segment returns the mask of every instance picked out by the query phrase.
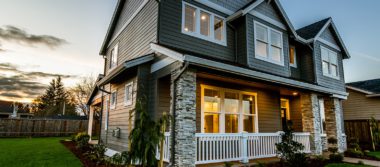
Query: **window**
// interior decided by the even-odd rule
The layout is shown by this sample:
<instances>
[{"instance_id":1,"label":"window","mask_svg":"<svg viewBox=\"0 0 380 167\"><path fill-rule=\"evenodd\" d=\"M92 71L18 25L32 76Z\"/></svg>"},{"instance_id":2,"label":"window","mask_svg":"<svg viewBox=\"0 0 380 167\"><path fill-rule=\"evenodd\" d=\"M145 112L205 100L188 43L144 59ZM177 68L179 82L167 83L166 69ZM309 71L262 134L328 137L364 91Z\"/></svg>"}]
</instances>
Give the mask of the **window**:
<instances>
[{"instance_id":1,"label":"window","mask_svg":"<svg viewBox=\"0 0 380 167\"><path fill-rule=\"evenodd\" d=\"M253 133L258 131L257 120L256 95L255 93L245 92L215 87L204 85L202 85L202 120L201 125L203 133L238 133L243 131Z\"/></svg>"},{"instance_id":2,"label":"window","mask_svg":"<svg viewBox=\"0 0 380 167\"><path fill-rule=\"evenodd\" d=\"M125 87L125 97L124 102L126 106L128 106L132 104L133 94L133 82L130 82L126 84Z\"/></svg>"},{"instance_id":3,"label":"window","mask_svg":"<svg viewBox=\"0 0 380 167\"><path fill-rule=\"evenodd\" d=\"M326 130L326 126L325 115L325 111L324 102L323 98L321 98L319 99L319 103L320 119L320 124L321 128L320 126L321 131L320 131L322 135L327 135L325 134Z\"/></svg>"},{"instance_id":4,"label":"window","mask_svg":"<svg viewBox=\"0 0 380 167\"><path fill-rule=\"evenodd\" d=\"M184 2L183 3L182 26L182 33L189 35L206 40L223 45L226 45L226 35L225 19L217 15L210 12L189 4Z\"/></svg>"},{"instance_id":5,"label":"window","mask_svg":"<svg viewBox=\"0 0 380 167\"><path fill-rule=\"evenodd\" d=\"M281 65L284 65L283 58L283 50L282 33L269 27L257 22L254 23L255 37L255 57L262 60Z\"/></svg>"},{"instance_id":6,"label":"window","mask_svg":"<svg viewBox=\"0 0 380 167\"><path fill-rule=\"evenodd\" d=\"M116 91L115 91L111 93L110 102L110 107L111 109L115 109L116 107L117 93Z\"/></svg>"},{"instance_id":7,"label":"window","mask_svg":"<svg viewBox=\"0 0 380 167\"><path fill-rule=\"evenodd\" d=\"M289 63L291 67L295 67L295 68L297 67L296 56L296 51L295 46L290 46L289 55Z\"/></svg>"},{"instance_id":8,"label":"window","mask_svg":"<svg viewBox=\"0 0 380 167\"><path fill-rule=\"evenodd\" d=\"M322 66L323 75L334 78L339 79L338 60L337 53L333 51L321 46L321 50Z\"/></svg>"},{"instance_id":9,"label":"window","mask_svg":"<svg viewBox=\"0 0 380 167\"><path fill-rule=\"evenodd\" d=\"M109 65L110 69L112 69L116 67L117 65L118 48L118 45L119 44L115 45L113 49L111 50L110 57L110 61L109 59L110 64Z\"/></svg>"}]
</instances>

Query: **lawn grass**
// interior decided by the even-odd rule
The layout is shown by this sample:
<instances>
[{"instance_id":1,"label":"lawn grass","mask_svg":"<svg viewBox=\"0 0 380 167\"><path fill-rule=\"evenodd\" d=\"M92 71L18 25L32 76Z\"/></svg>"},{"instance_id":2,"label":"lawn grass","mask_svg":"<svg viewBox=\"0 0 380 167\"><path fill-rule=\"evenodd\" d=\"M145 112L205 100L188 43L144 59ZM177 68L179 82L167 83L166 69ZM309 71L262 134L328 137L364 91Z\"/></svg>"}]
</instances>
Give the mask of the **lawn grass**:
<instances>
[{"instance_id":1,"label":"lawn grass","mask_svg":"<svg viewBox=\"0 0 380 167\"><path fill-rule=\"evenodd\" d=\"M364 165L355 164L343 163L331 163L333 164L329 164L324 167L370 167L372 166Z\"/></svg>"},{"instance_id":2,"label":"lawn grass","mask_svg":"<svg viewBox=\"0 0 380 167\"><path fill-rule=\"evenodd\" d=\"M373 157L379 160L380 160L380 151L376 151L372 152L368 152L367 154L368 156Z\"/></svg>"},{"instance_id":3,"label":"lawn grass","mask_svg":"<svg viewBox=\"0 0 380 167\"><path fill-rule=\"evenodd\" d=\"M51 137L44 138L0 138L0 166L9 167L78 167L82 166L80 160L76 158L73 154L60 143L60 139L61 140L65 138Z\"/></svg>"}]
</instances>

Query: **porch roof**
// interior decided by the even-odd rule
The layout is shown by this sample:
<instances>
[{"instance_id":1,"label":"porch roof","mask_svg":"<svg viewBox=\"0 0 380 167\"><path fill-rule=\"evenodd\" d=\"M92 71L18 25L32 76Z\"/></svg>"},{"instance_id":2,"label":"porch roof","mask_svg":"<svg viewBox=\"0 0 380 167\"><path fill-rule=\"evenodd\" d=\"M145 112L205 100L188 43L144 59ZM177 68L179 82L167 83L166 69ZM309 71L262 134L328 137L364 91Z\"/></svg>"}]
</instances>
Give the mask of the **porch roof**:
<instances>
[{"instance_id":1,"label":"porch roof","mask_svg":"<svg viewBox=\"0 0 380 167\"><path fill-rule=\"evenodd\" d=\"M247 68L218 61L206 59L201 57L182 53L165 47L157 44L151 44L151 49L175 59L181 62L188 62L193 65L198 66L209 68L225 72L247 77L264 81L270 82L302 89L311 90L317 92L330 94L335 97L343 99L347 99L348 93L344 91L340 91L317 85L287 78L265 73L257 71ZM177 55L166 55L171 53L166 51L169 50Z\"/></svg>"},{"instance_id":2,"label":"porch roof","mask_svg":"<svg viewBox=\"0 0 380 167\"><path fill-rule=\"evenodd\" d=\"M104 77L97 83L97 86L102 86L108 83L114 78L124 71L131 68L136 67L139 65L146 63L153 60L154 58L154 54L150 54L130 60L124 62L116 67Z\"/></svg>"}]
</instances>

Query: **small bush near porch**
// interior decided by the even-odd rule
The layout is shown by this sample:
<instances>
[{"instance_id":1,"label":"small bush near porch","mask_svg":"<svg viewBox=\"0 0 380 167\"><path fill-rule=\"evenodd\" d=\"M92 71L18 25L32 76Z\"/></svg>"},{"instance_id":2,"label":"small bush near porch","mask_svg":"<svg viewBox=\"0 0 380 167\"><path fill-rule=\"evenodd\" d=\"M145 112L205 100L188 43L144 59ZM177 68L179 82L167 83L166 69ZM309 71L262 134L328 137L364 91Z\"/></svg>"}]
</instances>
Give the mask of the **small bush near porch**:
<instances>
[{"instance_id":1,"label":"small bush near porch","mask_svg":"<svg viewBox=\"0 0 380 167\"><path fill-rule=\"evenodd\" d=\"M82 166L81 162L68 150L59 142L65 138L51 137L46 138L4 138L0 139L0 166L13 167L41 166L68 167L78 167Z\"/></svg>"}]
</instances>

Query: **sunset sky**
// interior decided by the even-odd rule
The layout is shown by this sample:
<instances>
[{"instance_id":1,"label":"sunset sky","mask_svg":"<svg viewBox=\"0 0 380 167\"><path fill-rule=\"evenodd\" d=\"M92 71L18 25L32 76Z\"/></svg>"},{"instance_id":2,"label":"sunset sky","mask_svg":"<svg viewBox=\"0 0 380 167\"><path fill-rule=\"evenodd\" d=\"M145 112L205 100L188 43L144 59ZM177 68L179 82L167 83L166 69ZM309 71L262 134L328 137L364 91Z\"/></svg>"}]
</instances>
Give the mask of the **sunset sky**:
<instances>
[{"instance_id":1,"label":"sunset sky","mask_svg":"<svg viewBox=\"0 0 380 167\"><path fill-rule=\"evenodd\" d=\"M103 71L103 59L98 54L115 7L117 0L0 0L0 100L14 100L28 102L42 93L50 80L58 75L62 76L64 82L67 87L72 86L82 76L92 75L96 76ZM379 49L380 29L379 13L380 1L373 0L280 0L283 6L296 29L327 17L332 17L352 57L344 62L345 76L347 82L377 78L380 78L380 53Z\"/></svg>"}]
</instances>

